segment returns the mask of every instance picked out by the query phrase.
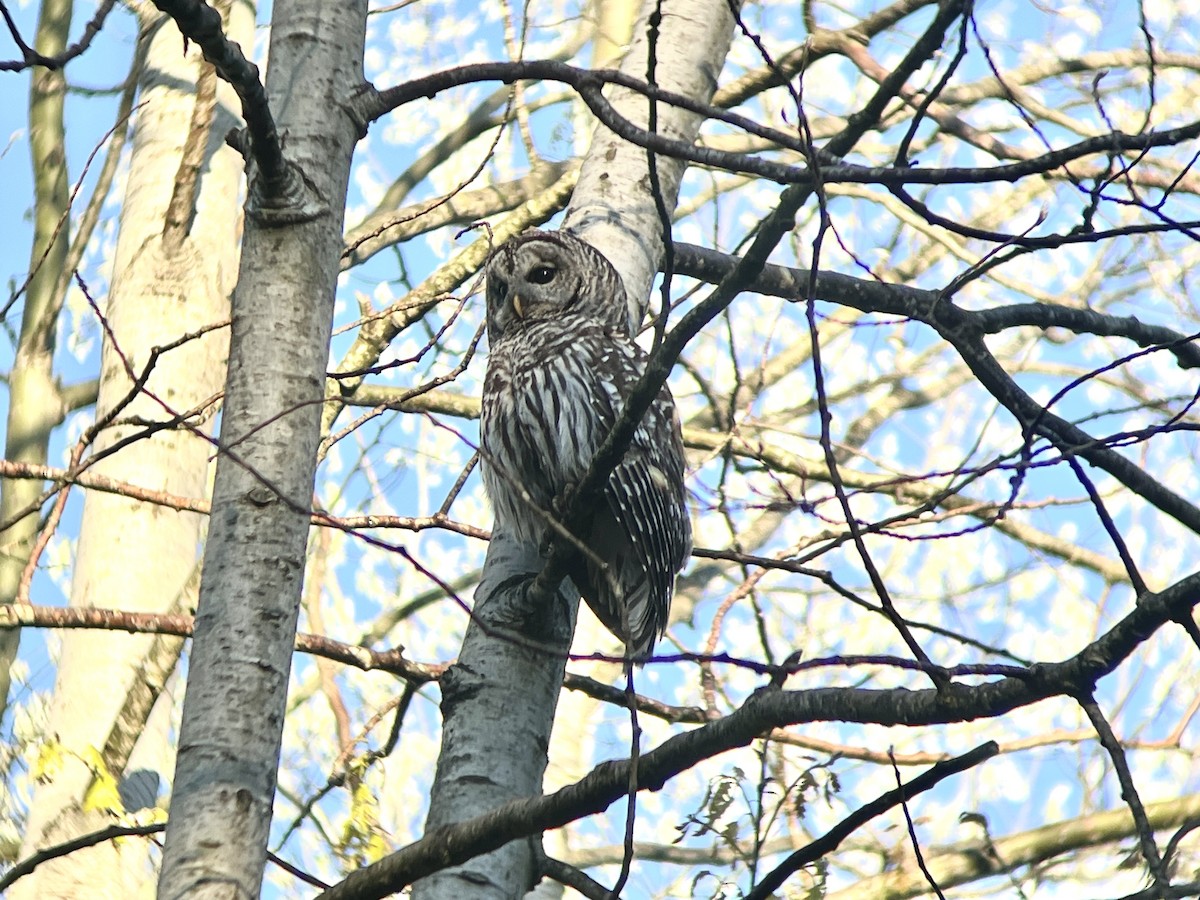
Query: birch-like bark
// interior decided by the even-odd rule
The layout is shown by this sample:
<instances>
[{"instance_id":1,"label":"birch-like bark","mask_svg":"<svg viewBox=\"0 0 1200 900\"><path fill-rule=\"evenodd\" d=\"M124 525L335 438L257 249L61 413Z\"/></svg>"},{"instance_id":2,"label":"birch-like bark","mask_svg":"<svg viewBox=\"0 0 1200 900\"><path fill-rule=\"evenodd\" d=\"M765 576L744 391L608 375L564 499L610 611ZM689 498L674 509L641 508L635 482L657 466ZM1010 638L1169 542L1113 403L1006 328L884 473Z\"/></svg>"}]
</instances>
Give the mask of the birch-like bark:
<instances>
[{"instance_id":1,"label":"birch-like bark","mask_svg":"<svg viewBox=\"0 0 1200 900\"><path fill-rule=\"evenodd\" d=\"M293 642L299 605L350 161L360 133L340 104L361 82L367 1L278 0L274 3L266 91L288 161L302 172L305 188L295 216L263 209L251 192L233 311L227 381L214 492L159 891L160 899L259 897L275 788Z\"/></svg>"},{"instance_id":2,"label":"birch-like bark","mask_svg":"<svg viewBox=\"0 0 1200 900\"><path fill-rule=\"evenodd\" d=\"M242 159L221 140L237 119L238 101L230 88L221 88L205 143L191 226L180 242L163 240L164 221L193 119L201 59L197 46L184 55L176 29L151 10L140 25L150 43L140 81L140 99L109 295L103 306L113 337L103 345L97 419L128 399L133 384L126 366L139 375L155 347L166 346L185 334L228 319L228 298L237 269L237 244L229 238L239 229ZM119 777L182 646L182 639L110 632L68 631L63 638L43 757L53 759L52 776L37 784L22 846L22 856L109 824L104 812L86 808L97 753L112 776ZM71 604L160 613L193 608L204 517L193 513L170 511L104 492L88 492L85 499L72 583ZM200 421L196 430L170 429L131 443L94 465L93 472L120 481L188 497L205 496L211 450ZM14 897L123 897L151 876L145 841L100 845L45 864L15 885ZM179 413L199 406L220 391L227 344L225 328L161 355L143 390L122 409L121 418L163 422L172 416L159 399ZM250 44L254 33L254 5L234 2L227 27L232 38ZM141 430L127 425L106 428L97 436L97 453ZM170 770L154 773L166 781Z\"/></svg>"},{"instance_id":3,"label":"birch-like bark","mask_svg":"<svg viewBox=\"0 0 1200 900\"><path fill-rule=\"evenodd\" d=\"M651 188L647 150L622 139L602 125L597 125L563 226L601 250L618 270L628 293L630 323L636 331L645 316L651 287L663 257L663 222ZM710 0L648 0L634 29L632 44L620 70L631 77L652 81L664 89L706 102L711 99L732 40L734 23L728 3ZM699 116L659 103L656 110L656 131L668 137L690 143L694 140L702 123ZM650 100L632 90L614 86L605 91L609 100L622 115L644 129L650 125ZM669 214L674 210L686 162L656 156L655 167L663 205ZM661 11L657 40L653 40L651 18ZM652 47L655 62L651 79L650 59Z\"/></svg>"},{"instance_id":4,"label":"birch-like bark","mask_svg":"<svg viewBox=\"0 0 1200 900\"><path fill-rule=\"evenodd\" d=\"M565 669L565 659L579 596L570 586L560 591L551 609L531 610L523 585L511 582L515 575L536 573L544 562L536 547L527 547L503 532L494 532L491 541L470 624L458 660L441 680L443 724L442 748L431 796L426 832L485 812L513 799L539 792L546 764L549 733ZM415 900L435 898L520 897L537 882L535 844L523 839L421 881L412 887Z\"/></svg>"},{"instance_id":5,"label":"birch-like bark","mask_svg":"<svg viewBox=\"0 0 1200 900\"><path fill-rule=\"evenodd\" d=\"M473 617L457 664L443 685L443 741L426 830L483 814L508 799L540 793L557 697L565 665L557 655L522 650L503 635L484 633L501 609L508 627L548 644L567 620L559 607L575 611L579 595L567 581L553 610L530 609L523 575L539 570L544 561L534 547L520 547L507 534L495 533L492 539ZM647 152L598 127L567 215L566 226L598 247L615 264L627 287L629 318L640 325L663 250L661 219L651 193ZM650 0L634 29L633 43L621 67L629 75L645 79L650 46L649 18L660 8L663 16L655 46L655 81L665 88L709 101L732 38L733 19L724 0ZM461 900L466 897L513 898L531 889L537 878L534 843L521 841L416 883L412 894L416 900ZM658 110L657 130L680 140L693 141L701 123L698 117L663 107ZM657 173L667 211L674 209L684 165L678 161L658 159ZM648 101L639 94L615 90L609 98L623 115L644 126L649 119ZM581 729L586 723L567 723Z\"/></svg>"}]
</instances>

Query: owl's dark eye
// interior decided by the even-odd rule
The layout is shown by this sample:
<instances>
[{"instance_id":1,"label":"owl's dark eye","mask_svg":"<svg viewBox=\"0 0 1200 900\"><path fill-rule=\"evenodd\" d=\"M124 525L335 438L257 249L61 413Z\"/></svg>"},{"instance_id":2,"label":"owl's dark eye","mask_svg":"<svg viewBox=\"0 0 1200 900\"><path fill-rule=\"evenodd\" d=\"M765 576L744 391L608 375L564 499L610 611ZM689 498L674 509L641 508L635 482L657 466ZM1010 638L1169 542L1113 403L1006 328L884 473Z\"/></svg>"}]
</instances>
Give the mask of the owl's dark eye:
<instances>
[{"instance_id":1,"label":"owl's dark eye","mask_svg":"<svg viewBox=\"0 0 1200 900\"><path fill-rule=\"evenodd\" d=\"M547 265L538 265L531 269L526 276L528 281L535 284L543 285L549 283L558 272L554 267Z\"/></svg>"}]
</instances>

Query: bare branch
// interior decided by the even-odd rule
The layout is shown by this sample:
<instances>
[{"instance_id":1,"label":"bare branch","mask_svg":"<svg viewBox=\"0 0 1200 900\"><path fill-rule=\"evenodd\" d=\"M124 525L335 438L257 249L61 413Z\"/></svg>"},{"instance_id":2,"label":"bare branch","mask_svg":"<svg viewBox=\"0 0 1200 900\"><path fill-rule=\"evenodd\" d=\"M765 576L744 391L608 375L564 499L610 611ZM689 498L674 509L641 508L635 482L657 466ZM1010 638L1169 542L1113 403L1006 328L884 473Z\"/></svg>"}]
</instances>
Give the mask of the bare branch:
<instances>
[{"instance_id":1,"label":"bare branch","mask_svg":"<svg viewBox=\"0 0 1200 900\"><path fill-rule=\"evenodd\" d=\"M92 18L86 25L80 39L61 52L50 56L41 54L23 40L9 11L6 3L0 2L0 14L3 18L12 38L22 53L22 60L0 61L0 71L18 71L35 66L55 71L60 69L72 60L86 52L101 29L108 15L116 4L116 0L102 0Z\"/></svg>"},{"instance_id":2,"label":"bare branch","mask_svg":"<svg viewBox=\"0 0 1200 900\"><path fill-rule=\"evenodd\" d=\"M166 826L164 822L144 825L113 825L106 828L39 851L15 865L0 877L0 891L5 891L23 877L31 873L41 864L70 854L79 850L122 837L137 836L149 836L163 832Z\"/></svg>"},{"instance_id":3,"label":"bare branch","mask_svg":"<svg viewBox=\"0 0 1200 900\"><path fill-rule=\"evenodd\" d=\"M544 80L560 82L574 87L595 116L607 127L627 140L660 154L716 169L758 176L777 183L811 187L815 175L810 169L774 162L760 157L679 142L641 128L616 112L603 96L602 87L612 83L643 93L647 98L721 121L771 142L774 146L803 153L805 148L793 135L763 126L747 118L661 89L612 70L587 70L550 60L533 61L482 63L444 71L378 92L368 85L348 102L362 122L369 122L405 104L460 85L484 81ZM1161 147L1178 146L1200 136L1200 121L1175 128L1136 134L1117 132L1092 137L1030 158L993 166L967 167L876 167L847 164L840 159L845 152L830 145L818 151L823 182L881 184L897 189L905 185L938 185L1016 182L1025 177L1053 172L1073 161L1097 154L1142 152ZM1073 240L1095 240L1095 234L1011 238L1020 247L1051 247ZM959 225L961 233L991 238L996 236ZM885 82L889 99L899 86ZM1167 223L1161 229L1178 229L1181 223ZM922 215L933 215L922 205Z\"/></svg>"},{"instance_id":4,"label":"bare branch","mask_svg":"<svg viewBox=\"0 0 1200 900\"><path fill-rule=\"evenodd\" d=\"M1078 702L1091 722L1112 762L1120 784L1122 797L1130 809L1135 825L1142 854L1154 886L1161 891L1168 885L1170 880L1163 869L1162 861L1146 811L1138 793L1123 749L1091 692L1078 694Z\"/></svg>"},{"instance_id":5,"label":"bare branch","mask_svg":"<svg viewBox=\"0 0 1200 900\"><path fill-rule=\"evenodd\" d=\"M766 900L782 887L788 877L801 868L814 862L835 850L839 844L868 822L950 777L975 767L998 753L999 749L995 742L987 742L962 755L940 762L931 769L862 806L819 839L790 855L745 895L745 900Z\"/></svg>"},{"instance_id":6,"label":"bare branch","mask_svg":"<svg viewBox=\"0 0 1200 900\"><path fill-rule=\"evenodd\" d=\"M192 637L194 617L188 614L144 613L92 607L58 607L19 604L0 606L0 630L21 627L104 630ZM446 666L438 664L417 663L405 658L402 648L381 651L358 645L347 644L321 635L298 633L294 644L296 651L313 654L364 671L387 671L418 684L438 679Z\"/></svg>"},{"instance_id":7,"label":"bare branch","mask_svg":"<svg viewBox=\"0 0 1200 900\"><path fill-rule=\"evenodd\" d=\"M233 87L241 102L252 155L261 177L252 182L260 192L263 204L268 207L280 205L284 207L299 202L305 195L303 181L285 160L274 120L257 66L245 57L239 45L224 36L221 14L202 0L155 0L155 6L174 20L186 40L195 41L201 48L205 59L213 65L219 76Z\"/></svg>"}]
</instances>

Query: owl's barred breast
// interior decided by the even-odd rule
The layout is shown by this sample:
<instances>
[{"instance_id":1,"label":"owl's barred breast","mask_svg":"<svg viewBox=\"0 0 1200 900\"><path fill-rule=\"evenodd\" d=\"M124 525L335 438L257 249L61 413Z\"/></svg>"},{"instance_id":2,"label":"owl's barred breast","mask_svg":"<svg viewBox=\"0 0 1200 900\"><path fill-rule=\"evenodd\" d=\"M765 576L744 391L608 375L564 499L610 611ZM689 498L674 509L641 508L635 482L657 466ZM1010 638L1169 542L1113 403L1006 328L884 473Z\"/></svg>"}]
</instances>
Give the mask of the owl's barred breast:
<instances>
[{"instance_id":1,"label":"owl's barred breast","mask_svg":"<svg viewBox=\"0 0 1200 900\"><path fill-rule=\"evenodd\" d=\"M554 498L581 479L606 433L602 425L619 415L620 400L611 377L605 374L620 353L614 350L600 325L582 318L576 323L536 323L503 337L490 351L485 393L492 400L482 409L481 440L484 455L483 478L499 523L509 527L522 539L537 541L547 524L540 516L528 514L520 491L527 490L531 504L550 512Z\"/></svg>"}]
</instances>

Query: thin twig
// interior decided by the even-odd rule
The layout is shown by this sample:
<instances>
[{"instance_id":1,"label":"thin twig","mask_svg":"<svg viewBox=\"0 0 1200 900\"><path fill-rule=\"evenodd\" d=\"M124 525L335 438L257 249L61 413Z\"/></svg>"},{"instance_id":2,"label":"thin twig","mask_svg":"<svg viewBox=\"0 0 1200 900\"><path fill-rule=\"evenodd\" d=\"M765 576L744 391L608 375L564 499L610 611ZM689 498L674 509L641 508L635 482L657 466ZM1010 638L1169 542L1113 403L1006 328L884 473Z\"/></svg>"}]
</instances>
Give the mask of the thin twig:
<instances>
[{"instance_id":1,"label":"thin twig","mask_svg":"<svg viewBox=\"0 0 1200 900\"><path fill-rule=\"evenodd\" d=\"M1111 759L1121 787L1122 796L1129 808L1134 821L1142 854L1155 888L1161 892L1169 886L1170 880L1165 873L1161 857L1144 806L1136 789L1124 750L1091 692L1081 692L1076 699L1095 729L1102 745Z\"/></svg>"},{"instance_id":2,"label":"thin twig","mask_svg":"<svg viewBox=\"0 0 1200 900\"><path fill-rule=\"evenodd\" d=\"M999 752L998 744L989 741L962 755L938 763L927 771L905 783L900 783L897 769L898 787L885 793L856 810L818 839L792 854L747 893L742 900L765 900L775 894L789 877L804 866L809 865L833 852L844 840L866 824L897 805L903 805L911 798L933 787L947 778L975 767Z\"/></svg>"}]
</instances>

